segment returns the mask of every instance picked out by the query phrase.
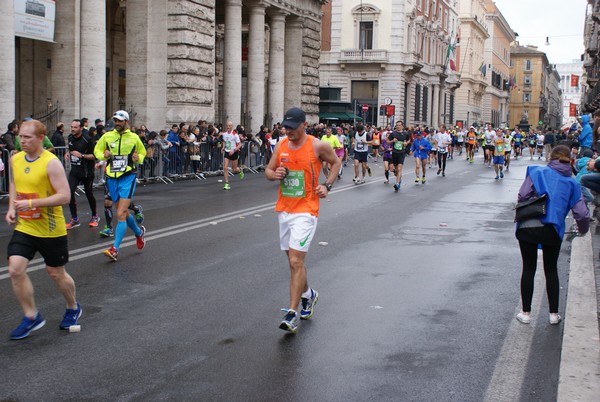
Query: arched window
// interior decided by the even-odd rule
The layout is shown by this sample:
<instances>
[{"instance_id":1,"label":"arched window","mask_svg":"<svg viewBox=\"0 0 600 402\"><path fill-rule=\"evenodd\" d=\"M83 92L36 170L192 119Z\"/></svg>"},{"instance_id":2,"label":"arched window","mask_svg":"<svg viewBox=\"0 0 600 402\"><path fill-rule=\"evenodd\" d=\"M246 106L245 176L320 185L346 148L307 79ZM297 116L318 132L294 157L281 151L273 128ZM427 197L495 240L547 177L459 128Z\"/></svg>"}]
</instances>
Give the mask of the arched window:
<instances>
[{"instance_id":1,"label":"arched window","mask_svg":"<svg viewBox=\"0 0 600 402\"><path fill-rule=\"evenodd\" d=\"M377 47L378 22L381 11L380 9L370 4L362 4L357 6L352 9L352 13L354 21L355 43L355 48L362 49L376 49Z\"/></svg>"}]
</instances>

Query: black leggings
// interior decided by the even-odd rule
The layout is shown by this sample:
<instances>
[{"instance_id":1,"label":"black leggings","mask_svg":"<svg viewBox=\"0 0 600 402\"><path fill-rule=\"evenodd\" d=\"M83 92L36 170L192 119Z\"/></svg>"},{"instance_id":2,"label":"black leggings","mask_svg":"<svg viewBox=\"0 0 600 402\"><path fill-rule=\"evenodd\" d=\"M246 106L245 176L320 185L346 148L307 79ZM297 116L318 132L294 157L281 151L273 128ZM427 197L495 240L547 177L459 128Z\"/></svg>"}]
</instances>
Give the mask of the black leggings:
<instances>
[{"instance_id":1,"label":"black leggings","mask_svg":"<svg viewBox=\"0 0 600 402\"><path fill-rule=\"evenodd\" d=\"M437 157L438 161L438 168L442 170L442 172L445 172L447 156L449 154L446 152L442 152L438 151Z\"/></svg>"},{"instance_id":2,"label":"black leggings","mask_svg":"<svg viewBox=\"0 0 600 402\"><path fill-rule=\"evenodd\" d=\"M532 299L534 288L534 277L536 272L538 251L537 244L526 242L520 240L519 243L523 264L523 270L521 278L521 287L522 309L525 312L530 312ZM543 255L543 263L546 282L546 288L550 313L558 313L559 291L559 280L557 270L557 263L561 247L560 243L551 245L545 244L542 245Z\"/></svg>"},{"instance_id":3,"label":"black leggings","mask_svg":"<svg viewBox=\"0 0 600 402\"><path fill-rule=\"evenodd\" d=\"M97 216L96 209L96 201L94 197L93 190L93 185L94 177L77 177L69 174L68 180L71 192L71 199L69 205L70 213L73 218L77 217L77 205L75 196L75 192L79 184L82 183L84 187L84 191L90 206L91 211L93 216Z\"/></svg>"}]
</instances>

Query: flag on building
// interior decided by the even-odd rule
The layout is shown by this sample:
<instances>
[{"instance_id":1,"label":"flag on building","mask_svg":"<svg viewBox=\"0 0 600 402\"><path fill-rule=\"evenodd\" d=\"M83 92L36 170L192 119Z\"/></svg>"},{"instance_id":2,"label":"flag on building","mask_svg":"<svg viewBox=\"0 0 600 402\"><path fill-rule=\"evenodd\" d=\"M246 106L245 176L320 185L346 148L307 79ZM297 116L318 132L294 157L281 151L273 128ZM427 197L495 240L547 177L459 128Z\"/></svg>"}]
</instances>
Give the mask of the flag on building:
<instances>
[{"instance_id":1,"label":"flag on building","mask_svg":"<svg viewBox=\"0 0 600 402\"><path fill-rule=\"evenodd\" d=\"M450 69L453 71L457 71L456 62L456 48L457 42L452 43L452 36L454 35L451 35L447 51L447 58L449 65Z\"/></svg>"},{"instance_id":2,"label":"flag on building","mask_svg":"<svg viewBox=\"0 0 600 402\"><path fill-rule=\"evenodd\" d=\"M571 87L578 87L579 77L578 75L573 75L572 73L571 77L571 81L570 83Z\"/></svg>"},{"instance_id":3,"label":"flag on building","mask_svg":"<svg viewBox=\"0 0 600 402\"><path fill-rule=\"evenodd\" d=\"M486 77L486 73L487 67L485 63L485 61L484 60L479 68L479 71L483 74L484 78Z\"/></svg>"},{"instance_id":4,"label":"flag on building","mask_svg":"<svg viewBox=\"0 0 600 402\"><path fill-rule=\"evenodd\" d=\"M577 115L577 104L571 103L569 105L569 116L572 117L576 117Z\"/></svg>"}]
</instances>

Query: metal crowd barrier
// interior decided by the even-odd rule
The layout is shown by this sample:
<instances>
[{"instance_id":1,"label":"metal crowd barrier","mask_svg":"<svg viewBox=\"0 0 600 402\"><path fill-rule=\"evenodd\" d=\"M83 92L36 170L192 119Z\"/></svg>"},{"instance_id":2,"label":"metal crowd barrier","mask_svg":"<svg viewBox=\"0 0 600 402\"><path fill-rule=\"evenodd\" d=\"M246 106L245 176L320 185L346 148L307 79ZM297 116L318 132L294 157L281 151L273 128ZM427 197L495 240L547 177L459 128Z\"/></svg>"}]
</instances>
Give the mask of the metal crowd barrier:
<instances>
[{"instance_id":1,"label":"metal crowd barrier","mask_svg":"<svg viewBox=\"0 0 600 402\"><path fill-rule=\"evenodd\" d=\"M146 182L159 181L165 183L172 183L176 180L185 179L204 179L208 176L223 175L223 160L224 156L219 142L204 142L200 143L188 143L162 150L159 143L148 146L146 158L143 163L138 169L137 176L138 182ZM267 144L260 145L254 141L245 141L242 146L237 166L248 172L257 173L265 168L270 156L270 151ZM3 149L1 156L4 170L0 170L0 199L8 197L10 174L9 176L10 151ZM68 150L66 146L54 147L54 152L64 167L68 176L71 169L70 160L65 157ZM94 170L94 187L102 187L105 181L103 168ZM76 195L83 195L83 188L81 185L76 192ZM233 174L230 167L228 174Z\"/></svg>"}]
</instances>

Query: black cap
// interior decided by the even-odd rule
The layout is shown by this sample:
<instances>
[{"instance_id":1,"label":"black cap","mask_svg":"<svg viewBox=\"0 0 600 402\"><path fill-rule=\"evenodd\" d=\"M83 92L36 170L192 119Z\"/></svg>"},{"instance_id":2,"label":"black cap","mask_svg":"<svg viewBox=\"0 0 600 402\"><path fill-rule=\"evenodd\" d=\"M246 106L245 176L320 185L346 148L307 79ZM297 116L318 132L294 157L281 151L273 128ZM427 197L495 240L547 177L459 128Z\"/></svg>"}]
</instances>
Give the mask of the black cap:
<instances>
[{"instance_id":1,"label":"black cap","mask_svg":"<svg viewBox=\"0 0 600 402\"><path fill-rule=\"evenodd\" d=\"M306 121L306 116L305 112L301 109L296 107L292 107L285 114L282 124L285 128L296 129L300 125Z\"/></svg>"},{"instance_id":2,"label":"black cap","mask_svg":"<svg viewBox=\"0 0 600 402\"><path fill-rule=\"evenodd\" d=\"M95 120L95 125L97 125L102 122L102 119L99 119L99 118Z\"/></svg>"}]
</instances>

